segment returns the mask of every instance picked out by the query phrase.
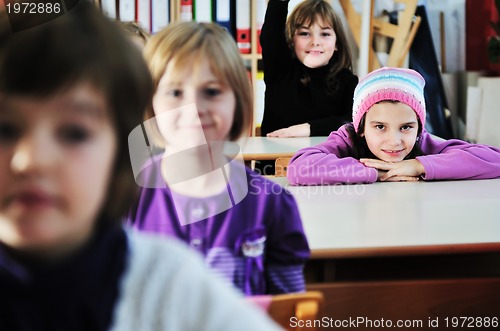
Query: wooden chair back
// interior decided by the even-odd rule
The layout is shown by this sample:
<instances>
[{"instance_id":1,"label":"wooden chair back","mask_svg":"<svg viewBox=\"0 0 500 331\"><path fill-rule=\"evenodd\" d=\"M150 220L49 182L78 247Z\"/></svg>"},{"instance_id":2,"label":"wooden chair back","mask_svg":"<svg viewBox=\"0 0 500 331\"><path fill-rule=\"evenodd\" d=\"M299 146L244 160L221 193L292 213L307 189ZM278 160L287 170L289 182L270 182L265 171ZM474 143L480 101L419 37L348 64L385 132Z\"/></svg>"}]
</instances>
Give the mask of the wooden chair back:
<instances>
[{"instance_id":1,"label":"wooden chair back","mask_svg":"<svg viewBox=\"0 0 500 331\"><path fill-rule=\"evenodd\" d=\"M401 67L408 53L421 21L421 17L415 15L418 0L395 0L395 3L405 4L405 8L400 13L398 19L398 24L393 24L387 21L382 18L372 17L370 21L370 43L372 43L375 35L392 38L392 45L388 54L388 59L384 66ZM357 45L361 48L361 14L357 13L352 4L351 0L340 0L341 7L342 6ZM370 72L383 66L379 61L372 47L370 47L369 60L368 68ZM374 8L374 0L371 0L372 4L371 8Z\"/></svg>"},{"instance_id":2,"label":"wooden chair back","mask_svg":"<svg viewBox=\"0 0 500 331\"><path fill-rule=\"evenodd\" d=\"M385 281L366 281L348 282L340 281L308 285L308 291L321 291L326 298L322 309L324 316L334 317L339 320L344 320L354 316L359 316L372 321L378 320L382 317L393 322L392 327L396 329L396 320L405 321L412 325L406 325L407 330L429 330L446 329L446 322L450 328L458 319L458 327L464 320L459 317L469 318L462 327L466 327L468 322L478 317L483 321L485 316L500 316L500 277L486 277L484 278L403 280ZM363 323L354 328L358 330L374 330L373 326Z\"/></svg>"},{"instance_id":3,"label":"wooden chair back","mask_svg":"<svg viewBox=\"0 0 500 331\"><path fill-rule=\"evenodd\" d=\"M322 292L316 291L305 291L307 292L257 296L246 298L250 301L253 302L266 310L270 317L287 331L313 331L320 329L313 326L314 320L318 320L321 313L324 298ZM310 321L308 324L306 321Z\"/></svg>"},{"instance_id":4,"label":"wooden chair back","mask_svg":"<svg viewBox=\"0 0 500 331\"><path fill-rule=\"evenodd\" d=\"M280 157L276 159L275 164L275 176L278 177L286 177L287 173L287 170L291 157Z\"/></svg>"}]
</instances>

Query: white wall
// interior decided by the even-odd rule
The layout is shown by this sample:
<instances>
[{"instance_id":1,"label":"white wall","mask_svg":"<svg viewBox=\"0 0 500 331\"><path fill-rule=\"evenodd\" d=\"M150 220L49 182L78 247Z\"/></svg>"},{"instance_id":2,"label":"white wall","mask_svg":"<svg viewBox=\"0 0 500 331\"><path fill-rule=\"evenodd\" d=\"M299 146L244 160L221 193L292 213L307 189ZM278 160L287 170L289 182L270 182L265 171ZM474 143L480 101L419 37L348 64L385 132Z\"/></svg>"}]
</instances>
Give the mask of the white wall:
<instances>
[{"instance_id":1,"label":"white wall","mask_svg":"<svg viewBox=\"0 0 500 331\"><path fill-rule=\"evenodd\" d=\"M433 41L440 64L443 58L441 54L441 42L440 30L440 13L444 12L444 25L445 53L444 62L445 68L441 68L445 72L457 72L465 70L465 0L426 0L426 7L431 31L437 31L433 35Z\"/></svg>"}]
</instances>

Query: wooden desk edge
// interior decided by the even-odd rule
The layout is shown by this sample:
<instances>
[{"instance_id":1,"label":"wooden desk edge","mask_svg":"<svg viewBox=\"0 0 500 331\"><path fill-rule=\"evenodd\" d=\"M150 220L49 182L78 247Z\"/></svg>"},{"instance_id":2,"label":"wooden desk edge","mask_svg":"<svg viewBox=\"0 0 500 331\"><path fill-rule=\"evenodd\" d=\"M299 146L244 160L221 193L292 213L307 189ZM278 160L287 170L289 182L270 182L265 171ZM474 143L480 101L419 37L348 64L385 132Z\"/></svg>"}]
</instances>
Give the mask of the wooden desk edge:
<instances>
[{"instance_id":1,"label":"wooden desk edge","mask_svg":"<svg viewBox=\"0 0 500 331\"><path fill-rule=\"evenodd\" d=\"M477 253L500 252L500 242L494 242L490 243L453 244L439 245L416 246L382 247L354 248L326 249L318 249L312 250L310 259L353 258L373 257L396 256L427 255L452 254Z\"/></svg>"},{"instance_id":2,"label":"wooden desk edge","mask_svg":"<svg viewBox=\"0 0 500 331\"><path fill-rule=\"evenodd\" d=\"M243 157L244 161L259 160L275 160L280 157L291 157L296 153L274 153L270 154L254 153L251 153L247 154L243 154Z\"/></svg>"}]
</instances>

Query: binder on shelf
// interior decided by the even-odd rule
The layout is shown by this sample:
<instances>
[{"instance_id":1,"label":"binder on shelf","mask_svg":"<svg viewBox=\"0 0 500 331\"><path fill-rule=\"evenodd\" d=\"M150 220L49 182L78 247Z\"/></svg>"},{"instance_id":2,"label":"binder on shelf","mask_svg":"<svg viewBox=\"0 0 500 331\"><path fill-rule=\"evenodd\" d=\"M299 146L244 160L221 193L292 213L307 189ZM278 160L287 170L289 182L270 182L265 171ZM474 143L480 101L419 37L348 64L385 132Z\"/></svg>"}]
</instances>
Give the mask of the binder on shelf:
<instances>
[{"instance_id":1,"label":"binder on shelf","mask_svg":"<svg viewBox=\"0 0 500 331\"><path fill-rule=\"evenodd\" d=\"M194 19L198 22L213 22L212 2L213 1L207 0L195 0L194 3Z\"/></svg>"},{"instance_id":2,"label":"binder on shelf","mask_svg":"<svg viewBox=\"0 0 500 331\"><path fill-rule=\"evenodd\" d=\"M183 21L192 21L193 19L193 1L191 0L180 0L180 20Z\"/></svg>"},{"instance_id":3,"label":"binder on shelf","mask_svg":"<svg viewBox=\"0 0 500 331\"><path fill-rule=\"evenodd\" d=\"M233 10L232 5L235 3L231 0L214 0L215 6L215 22L227 29L230 34L234 36L235 35L233 26L234 22L234 15L232 20L231 18Z\"/></svg>"},{"instance_id":4,"label":"binder on shelf","mask_svg":"<svg viewBox=\"0 0 500 331\"><path fill-rule=\"evenodd\" d=\"M151 5L151 14L152 12L151 21L151 31L153 34L159 31L163 28L167 26L170 20L170 9L169 0L152 0Z\"/></svg>"},{"instance_id":5,"label":"binder on shelf","mask_svg":"<svg viewBox=\"0 0 500 331\"><path fill-rule=\"evenodd\" d=\"M250 4L250 0L238 0L236 6L236 38L237 44L239 49L242 54L246 54L250 53L251 49L251 30L250 15L251 9Z\"/></svg>"},{"instance_id":6,"label":"binder on shelf","mask_svg":"<svg viewBox=\"0 0 500 331\"><path fill-rule=\"evenodd\" d=\"M265 15L267 4L267 0L257 0L255 1L256 9L256 18L257 40L255 41L257 44L257 51L260 55L262 53L262 49L260 43L260 37L262 26L264 22Z\"/></svg>"},{"instance_id":7,"label":"binder on shelf","mask_svg":"<svg viewBox=\"0 0 500 331\"><path fill-rule=\"evenodd\" d=\"M137 0L136 5L136 20L142 28L143 28L149 32L151 32L151 0Z\"/></svg>"},{"instance_id":8,"label":"binder on shelf","mask_svg":"<svg viewBox=\"0 0 500 331\"><path fill-rule=\"evenodd\" d=\"M135 19L136 11L135 4L135 0L119 0L119 19L122 21L134 21Z\"/></svg>"},{"instance_id":9,"label":"binder on shelf","mask_svg":"<svg viewBox=\"0 0 500 331\"><path fill-rule=\"evenodd\" d=\"M116 4L115 0L101 0L102 12L107 16L113 19L116 19L117 17L117 11Z\"/></svg>"}]
</instances>

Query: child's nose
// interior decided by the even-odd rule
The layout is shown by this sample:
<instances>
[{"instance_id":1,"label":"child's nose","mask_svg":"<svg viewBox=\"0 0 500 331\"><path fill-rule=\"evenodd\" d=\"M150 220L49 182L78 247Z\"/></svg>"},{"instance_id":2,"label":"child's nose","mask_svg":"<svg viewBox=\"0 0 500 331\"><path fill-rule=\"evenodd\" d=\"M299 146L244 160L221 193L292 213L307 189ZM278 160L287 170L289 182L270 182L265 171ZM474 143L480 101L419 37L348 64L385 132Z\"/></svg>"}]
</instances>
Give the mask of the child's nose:
<instances>
[{"instance_id":1,"label":"child's nose","mask_svg":"<svg viewBox=\"0 0 500 331\"><path fill-rule=\"evenodd\" d=\"M312 45L319 45L320 43L320 37L313 34L312 37Z\"/></svg>"},{"instance_id":2,"label":"child's nose","mask_svg":"<svg viewBox=\"0 0 500 331\"><path fill-rule=\"evenodd\" d=\"M391 132L390 136L389 137L389 141L392 145L396 146L401 144L402 139L401 134L399 131L394 131L396 132Z\"/></svg>"},{"instance_id":3,"label":"child's nose","mask_svg":"<svg viewBox=\"0 0 500 331\"><path fill-rule=\"evenodd\" d=\"M197 97L195 101L196 107L198 114L204 114L207 112L208 108L208 102L202 97Z\"/></svg>"},{"instance_id":4,"label":"child's nose","mask_svg":"<svg viewBox=\"0 0 500 331\"><path fill-rule=\"evenodd\" d=\"M49 137L31 135L21 139L16 146L14 152L11 162L11 166L13 173L26 175L33 174L38 174L49 168L55 160L54 154L52 152L52 147L49 142Z\"/></svg>"}]
</instances>

